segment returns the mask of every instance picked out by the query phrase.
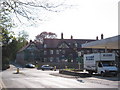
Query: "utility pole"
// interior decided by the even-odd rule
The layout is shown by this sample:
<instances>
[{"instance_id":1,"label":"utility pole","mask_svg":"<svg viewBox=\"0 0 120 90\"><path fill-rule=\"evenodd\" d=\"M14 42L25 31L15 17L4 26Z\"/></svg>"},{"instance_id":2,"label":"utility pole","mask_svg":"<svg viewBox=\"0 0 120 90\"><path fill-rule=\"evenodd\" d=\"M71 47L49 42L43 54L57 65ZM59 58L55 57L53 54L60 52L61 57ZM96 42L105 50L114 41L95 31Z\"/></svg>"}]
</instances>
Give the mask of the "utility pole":
<instances>
[{"instance_id":1,"label":"utility pole","mask_svg":"<svg viewBox=\"0 0 120 90\"><path fill-rule=\"evenodd\" d=\"M78 61L79 69L80 71L81 61L82 61L81 52L78 52Z\"/></svg>"}]
</instances>

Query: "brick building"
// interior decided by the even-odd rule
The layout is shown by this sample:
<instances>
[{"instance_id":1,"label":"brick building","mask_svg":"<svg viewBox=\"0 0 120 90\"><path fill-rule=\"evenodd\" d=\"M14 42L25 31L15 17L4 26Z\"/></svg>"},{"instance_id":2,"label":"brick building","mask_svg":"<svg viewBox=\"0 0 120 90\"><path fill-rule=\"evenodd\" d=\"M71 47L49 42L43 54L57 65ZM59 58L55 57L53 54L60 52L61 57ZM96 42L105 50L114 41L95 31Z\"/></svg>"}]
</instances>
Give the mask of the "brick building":
<instances>
[{"instance_id":1,"label":"brick building","mask_svg":"<svg viewBox=\"0 0 120 90\"><path fill-rule=\"evenodd\" d=\"M42 43L35 41L31 41L24 47L20 50L18 52L16 56L16 62L20 64L32 63L35 64L37 62L40 64L38 65L49 64L53 66L56 66L60 68L64 68L66 65L72 68L78 68L78 58L77 60L78 56L79 53L80 51L82 56L87 53L94 53L101 52L105 52L105 49L93 48L82 48L82 44L83 44L87 43L92 42L98 40L98 37L96 37L96 40L94 39L95 40L89 39L73 39L73 37L72 35L70 39L64 39L63 34L62 32L61 35L61 39L44 39L43 43ZM117 50L111 49L106 50L109 52L112 52ZM102 34L101 39L103 39L103 35Z\"/></svg>"},{"instance_id":2,"label":"brick building","mask_svg":"<svg viewBox=\"0 0 120 90\"><path fill-rule=\"evenodd\" d=\"M63 36L63 32L61 35L61 39L44 39L43 48L44 55L43 58L44 62L77 62L76 59L78 56L78 52L80 51L84 53L90 52L91 50L92 49L88 49L86 50L85 48L81 48L81 45L85 43L92 42L90 41L94 41L96 40L86 39L73 39L73 37L72 35L70 39L64 39Z\"/></svg>"},{"instance_id":3,"label":"brick building","mask_svg":"<svg viewBox=\"0 0 120 90\"><path fill-rule=\"evenodd\" d=\"M63 62L77 62L76 59L78 56L78 52L80 51L83 53L81 54L86 53L92 52L91 51L91 49L89 49L81 48L81 45L85 43L92 42L90 41L94 41L96 40L86 39L73 39L73 37L72 35L70 39L64 39L63 34L62 32L61 35L61 39L44 39L43 44L42 44L39 42L35 41L31 41L24 47L20 50L18 52L16 57L16 61L20 63L34 62L33 63L36 61L41 62L58 62L56 63Z\"/></svg>"},{"instance_id":4,"label":"brick building","mask_svg":"<svg viewBox=\"0 0 120 90\"><path fill-rule=\"evenodd\" d=\"M33 62L32 63L36 61L39 61L41 58L41 53L40 55L41 52L42 44L38 42L34 42L30 40L30 42L25 46L17 52L16 58L16 62L20 64L24 64L29 62Z\"/></svg>"}]
</instances>

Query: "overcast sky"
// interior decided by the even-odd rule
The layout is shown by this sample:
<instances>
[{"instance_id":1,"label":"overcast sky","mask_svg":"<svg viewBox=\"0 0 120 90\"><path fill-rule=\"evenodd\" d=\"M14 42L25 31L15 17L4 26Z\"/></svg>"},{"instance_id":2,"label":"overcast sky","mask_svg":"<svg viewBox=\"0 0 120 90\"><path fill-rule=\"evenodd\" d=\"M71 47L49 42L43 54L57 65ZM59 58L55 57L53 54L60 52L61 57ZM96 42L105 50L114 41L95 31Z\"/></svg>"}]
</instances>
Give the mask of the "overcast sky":
<instances>
[{"instance_id":1,"label":"overcast sky","mask_svg":"<svg viewBox=\"0 0 120 90\"><path fill-rule=\"evenodd\" d=\"M30 39L34 40L36 35L39 34L44 31L51 32L53 32L57 34L59 39L60 37L61 32L63 32L64 36L64 38L68 39L72 34L74 39L95 39L97 35L98 36L100 40L100 36L103 32L104 36L104 38L106 38L118 35L118 1L120 1L120 0L68 0L69 2L69 4L75 5L77 5L69 9L67 9L61 12L57 13L51 13L53 12L47 13L47 17L49 17L44 21L39 24L40 25L35 26L31 26L27 27L23 26L23 28L14 28L14 29L16 33L21 30L23 30L27 31L29 35L29 39Z\"/></svg>"}]
</instances>

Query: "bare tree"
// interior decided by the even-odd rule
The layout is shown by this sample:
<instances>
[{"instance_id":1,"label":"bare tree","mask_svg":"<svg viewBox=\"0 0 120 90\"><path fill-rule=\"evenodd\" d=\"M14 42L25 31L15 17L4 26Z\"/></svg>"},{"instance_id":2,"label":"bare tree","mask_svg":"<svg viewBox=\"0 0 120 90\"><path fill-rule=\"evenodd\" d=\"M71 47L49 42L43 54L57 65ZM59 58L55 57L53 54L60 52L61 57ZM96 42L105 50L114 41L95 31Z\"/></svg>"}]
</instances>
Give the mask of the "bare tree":
<instances>
[{"instance_id":1,"label":"bare tree","mask_svg":"<svg viewBox=\"0 0 120 90\"><path fill-rule=\"evenodd\" d=\"M3 12L4 10L4 14L6 14L8 12L12 13L10 14L15 14L15 15L20 22L25 22L19 18L21 17L21 16L25 18L29 21L34 21L41 20L43 19L39 17L40 15L40 11L42 14L43 10L46 11L58 12L62 10L61 8L65 8L70 7L69 5L65 5L64 2L64 0L61 2L57 0L0 0L0 5ZM2 13L1 11L0 13ZM56 2L57 1L59 2Z\"/></svg>"},{"instance_id":2,"label":"bare tree","mask_svg":"<svg viewBox=\"0 0 120 90\"><path fill-rule=\"evenodd\" d=\"M50 32L42 32L42 33L37 35L36 38L37 41L43 43L43 40L46 39L51 38L49 39L54 39L58 36L54 33Z\"/></svg>"}]
</instances>

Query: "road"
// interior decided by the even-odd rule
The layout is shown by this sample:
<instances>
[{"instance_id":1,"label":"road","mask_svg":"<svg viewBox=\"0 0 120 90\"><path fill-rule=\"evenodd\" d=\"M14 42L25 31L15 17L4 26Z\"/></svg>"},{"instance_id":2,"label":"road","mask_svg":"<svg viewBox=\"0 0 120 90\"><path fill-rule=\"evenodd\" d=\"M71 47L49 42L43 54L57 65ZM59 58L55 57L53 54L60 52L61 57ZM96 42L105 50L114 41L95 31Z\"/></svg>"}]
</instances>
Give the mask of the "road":
<instances>
[{"instance_id":1,"label":"road","mask_svg":"<svg viewBox=\"0 0 120 90\"><path fill-rule=\"evenodd\" d=\"M111 80L106 77L106 79L102 78L100 78L100 76L85 78L66 78L52 75L50 74L55 74L59 72L57 71L45 71L37 70L36 68L32 69L23 68L23 70L21 67L20 72L19 74L16 74L16 67L12 66L11 67L11 68L5 71L1 72L2 76L2 82L4 83L4 87L7 88L118 88L118 82L115 78L114 76L113 78L114 80L111 79Z\"/></svg>"}]
</instances>

